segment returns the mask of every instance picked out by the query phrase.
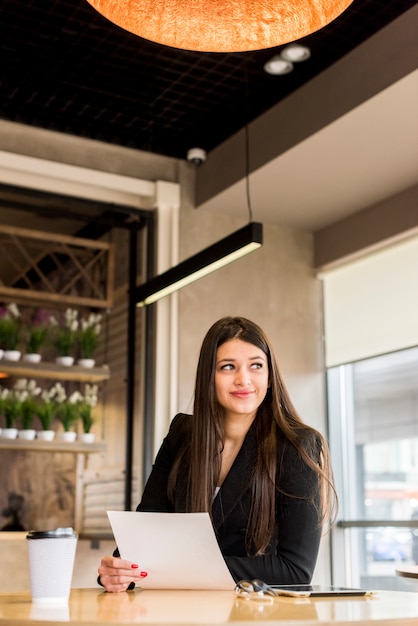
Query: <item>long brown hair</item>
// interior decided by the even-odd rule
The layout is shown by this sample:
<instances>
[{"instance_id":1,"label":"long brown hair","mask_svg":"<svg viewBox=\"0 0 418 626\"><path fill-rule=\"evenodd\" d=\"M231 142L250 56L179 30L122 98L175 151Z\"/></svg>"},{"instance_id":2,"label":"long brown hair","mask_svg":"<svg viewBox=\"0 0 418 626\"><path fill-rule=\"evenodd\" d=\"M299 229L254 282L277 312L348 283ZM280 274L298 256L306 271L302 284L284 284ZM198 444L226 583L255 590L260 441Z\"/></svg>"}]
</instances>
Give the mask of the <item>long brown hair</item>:
<instances>
[{"instance_id":1,"label":"long brown hair","mask_svg":"<svg viewBox=\"0 0 418 626\"><path fill-rule=\"evenodd\" d=\"M287 442L295 447L306 464L316 472L318 477L318 490L312 496L312 503L318 507L318 518L321 525L332 518L336 507L336 498L327 443L320 433L303 422L293 405L279 371L269 340L258 325L243 317L225 317L216 322L208 331L202 343L196 375L191 438L179 456L172 470L169 483L169 497L174 499L176 482L182 461L187 456L189 483L189 508L191 512L211 511L214 492L219 477L224 437L222 413L216 397L215 378L217 349L228 340L237 339L253 344L263 351L267 358L270 385L265 398L258 410L254 425L258 453L252 481L252 505L247 527L247 548L251 554L262 554L271 539L275 523L275 505L276 487L277 443L278 431Z\"/></svg>"}]
</instances>

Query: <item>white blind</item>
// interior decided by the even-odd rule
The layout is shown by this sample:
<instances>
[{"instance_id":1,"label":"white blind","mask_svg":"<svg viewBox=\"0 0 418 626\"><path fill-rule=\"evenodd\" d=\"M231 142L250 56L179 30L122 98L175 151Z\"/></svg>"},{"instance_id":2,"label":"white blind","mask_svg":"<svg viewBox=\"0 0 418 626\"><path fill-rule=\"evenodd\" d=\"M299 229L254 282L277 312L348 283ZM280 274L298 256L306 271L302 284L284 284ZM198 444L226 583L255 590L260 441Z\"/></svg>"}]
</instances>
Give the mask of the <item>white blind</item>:
<instances>
[{"instance_id":1,"label":"white blind","mask_svg":"<svg viewBox=\"0 0 418 626\"><path fill-rule=\"evenodd\" d=\"M396 244L368 256L322 274L324 287L325 360L328 367L418 345L418 236Z\"/></svg>"}]
</instances>

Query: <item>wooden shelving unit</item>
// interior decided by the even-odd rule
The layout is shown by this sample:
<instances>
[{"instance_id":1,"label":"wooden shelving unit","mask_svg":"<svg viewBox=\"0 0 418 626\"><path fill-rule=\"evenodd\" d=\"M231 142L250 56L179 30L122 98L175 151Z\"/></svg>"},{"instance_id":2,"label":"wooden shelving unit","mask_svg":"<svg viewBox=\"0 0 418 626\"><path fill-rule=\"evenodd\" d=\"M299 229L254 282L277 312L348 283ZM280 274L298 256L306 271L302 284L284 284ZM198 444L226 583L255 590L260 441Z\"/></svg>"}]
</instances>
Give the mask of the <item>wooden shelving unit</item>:
<instances>
[{"instance_id":1,"label":"wooden shelving unit","mask_svg":"<svg viewBox=\"0 0 418 626\"><path fill-rule=\"evenodd\" d=\"M99 382L107 380L110 376L110 372L108 366L89 368L74 365L69 367L56 364L52 362L41 362L37 364L26 363L22 361L16 362L12 361L0 360L0 371L13 376L23 377L44 378L52 379L62 381Z\"/></svg>"},{"instance_id":2,"label":"wooden shelving unit","mask_svg":"<svg viewBox=\"0 0 418 626\"><path fill-rule=\"evenodd\" d=\"M112 243L20 228L0 225L0 247L3 257L3 263L0 267L0 302L14 302L20 305L58 308L69 307L93 309L110 309L113 303L115 251ZM50 442L40 440L0 439L0 451L63 453L71 453L76 457L74 514L76 531L80 533L83 517L83 495L86 460L89 454L105 452L106 446L104 441L90 443L78 442L64 442L57 438ZM0 372L15 377L90 383L98 383L110 379L110 372L107 366L88 368L76 365L68 367L51 362L29 363L22 360L15 362L2 359L0 363Z\"/></svg>"},{"instance_id":3,"label":"wooden shelving unit","mask_svg":"<svg viewBox=\"0 0 418 626\"><path fill-rule=\"evenodd\" d=\"M74 527L77 532L81 532L83 517L83 506L84 476L88 454L104 452L107 448L104 441L90 443L78 442L65 442L57 438L52 441L15 439L0 439L0 451L59 453L69 453L74 455L76 459L75 474L74 517ZM67 381L91 383L97 383L108 380L111 372L107 366L90 368L75 365L66 367L53 362L27 363L23 361L16 361L0 360L0 371L14 377L40 378L58 381Z\"/></svg>"},{"instance_id":4,"label":"wooden shelving unit","mask_svg":"<svg viewBox=\"0 0 418 626\"><path fill-rule=\"evenodd\" d=\"M4 301L16 302L42 306L49 304L58 308L67 306L108 309L113 305L113 288L115 256L114 247L112 243L4 225L0 225L0 247L2 251L3 263L0 267L0 299ZM53 272L54 280L50 279L49 272Z\"/></svg>"},{"instance_id":5,"label":"wooden shelving unit","mask_svg":"<svg viewBox=\"0 0 418 626\"><path fill-rule=\"evenodd\" d=\"M9 450L53 452L66 452L76 454L85 454L101 452L106 450L106 446L104 442L83 443L84 442L66 442L55 439L52 441L16 439L0 439L0 450L5 449Z\"/></svg>"}]
</instances>

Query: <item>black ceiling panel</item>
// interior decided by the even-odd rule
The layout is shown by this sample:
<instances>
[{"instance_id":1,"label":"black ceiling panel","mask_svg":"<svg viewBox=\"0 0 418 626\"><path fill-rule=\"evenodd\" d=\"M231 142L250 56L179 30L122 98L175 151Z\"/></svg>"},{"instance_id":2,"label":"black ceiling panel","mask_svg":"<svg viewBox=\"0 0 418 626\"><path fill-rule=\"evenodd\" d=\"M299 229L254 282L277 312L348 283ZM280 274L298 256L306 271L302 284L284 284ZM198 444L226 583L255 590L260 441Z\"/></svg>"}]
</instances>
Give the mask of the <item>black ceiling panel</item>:
<instances>
[{"instance_id":1,"label":"black ceiling panel","mask_svg":"<svg viewBox=\"0 0 418 626\"><path fill-rule=\"evenodd\" d=\"M2 0L0 7L0 118L6 120L178 158L185 158L188 149L197 146L209 151L353 49L415 4L415 0L356 0L343 14L327 27L301 41L311 48L311 59L296 65L293 72L284 76L270 76L263 71L263 64L282 48L276 48L245 53L202 53L185 51L158 45L135 36L114 25L100 15L84 0Z\"/></svg>"}]
</instances>

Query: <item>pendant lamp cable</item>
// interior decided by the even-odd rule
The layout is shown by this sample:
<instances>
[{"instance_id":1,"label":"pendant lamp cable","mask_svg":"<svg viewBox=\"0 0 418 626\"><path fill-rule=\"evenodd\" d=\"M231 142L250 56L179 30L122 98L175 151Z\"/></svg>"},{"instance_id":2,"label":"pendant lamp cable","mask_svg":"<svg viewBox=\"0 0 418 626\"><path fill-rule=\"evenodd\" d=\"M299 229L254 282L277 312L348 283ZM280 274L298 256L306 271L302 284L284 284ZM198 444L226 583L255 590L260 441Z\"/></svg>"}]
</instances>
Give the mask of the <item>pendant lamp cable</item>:
<instances>
[{"instance_id":1,"label":"pendant lamp cable","mask_svg":"<svg viewBox=\"0 0 418 626\"><path fill-rule=\"evenodd\" d=\"M249 125L248 121L249 117L249 90L248 67L248 57L244 61L245 75L245 145L245 169L246 191L247 205L250 224L253 220L253 214L250 189L250 148Z\"/></svg>"},{"instance_id":2,"label":"pendant lamp cable","mask_svg":"<svg viewBox=\"0 0 418 626\"><path fill-rule=\"evenodd\" d=\"M248 123L246 123L245 128L245 145L246 163L245 167L246 167L245 173L246 181L246 190L247 204L249 216L249 222L253 222L253 213L251 201L250 186L249 174L250 174L249 149L250 148L249 141L249 132Z\"/></svg>"}]
</instances>

